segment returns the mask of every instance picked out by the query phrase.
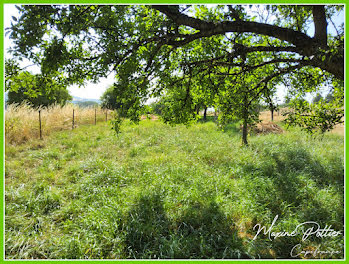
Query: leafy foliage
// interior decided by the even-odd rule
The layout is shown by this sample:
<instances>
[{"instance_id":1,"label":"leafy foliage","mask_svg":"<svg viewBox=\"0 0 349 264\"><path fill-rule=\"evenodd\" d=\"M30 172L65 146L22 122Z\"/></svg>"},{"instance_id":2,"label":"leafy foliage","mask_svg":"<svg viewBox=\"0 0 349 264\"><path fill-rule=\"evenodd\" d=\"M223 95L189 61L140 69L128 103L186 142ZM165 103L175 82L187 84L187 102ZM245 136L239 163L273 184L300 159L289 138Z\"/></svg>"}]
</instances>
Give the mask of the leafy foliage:
<instances>
[{"instance_id":1,"label":"leafy foliage","mask_svg":"<svg viewBox=\"0 0 349 264\"><path fill-rule=\"evenodd\" d=\"M287 117L285 121L288 126L293 126L297 125L301 127L310 133L318 132L323 133L332 129L338 124L344 123L344 82L336 79L331 79L326 81L329 86L331 84L329 93L331 96L330 101L328 97L324 100L316 101L311 104L304 100L296 99L290 102L291 111L284 113ZM299 91L297 96L304 95L304 91Z\"/></svg>"},{"instance_id":2,"label":"leafy foliage","mask_svg":"<svg viewBox=\"0 0 349 264\"><path fill-rule=\"evenodd\" d=\"M291 92L294 96L308 92L315 92L324 82L336 82L344 79L344 31L339 27L336 36L327 35L326 24L343 6L330 6L267 5L257 17L251 15L255 6L227 5L218 5L210 7L203 5L144 6L138 5L24 5L18 8L22 16L14 22L10 30L10 36L14 41L15 45L12 50L15 56L26 57L41 65L44 74L54 74L62 72L67 83L75 83L82 85L87 81L96 81L113 70L116 74L115 88L120 106L118 113L120 117L128 117L136 122L144 109L144 102L151 97L166 97L162 116L165 121L172 124L180 123L189 124L197 119L196 111L200 105L220 107L222 115L221 120L233 115L241 118L243 111L247 123L252 121L254 105L264 100L270 105L276 86L282 83L291 87ZM312 23L315 28L315 37L307 36L307 28ZM267 20L272 12L277 19ZM241 101L246 96L246 105ZM228 102L223 93L230 98Z\"/></svg>"},{"instance_id":3,"label":"leafy foliage","mask_svg":"<svg viewBox=\"0 0 349 264\"><path fill-rule=\"evenodd\" d=\"M319 103L322 99L323 101L323 98L321 94L319 93L318 92L314 98L313 97L312 103L314 104L315 103Z\"/></svg>"},{"instance_id":4,"label":"leafy foliage","mask_svg":"<svg viewBox=\"0 0 349 264\"><path fill-rule=\"evenodd\" d=\"M119 102L117 101L118 97L117 90L115 89L113 84L112 86L108 87L101 97L100 99L102 108L113 109L113 110L118 109L121 107L121 102Z\"/></svg>"},{"instance_id":5,"label":"leafy foliage","mask_svg":"<svg viewBox=\"0 0 349 264\"><path fill-rule=\"evenodd\" d=\"M333 129L336 124L344 123L343 116L344 118L344 108L336 108L339 106L333 102L324 104L320 101L316 103L311 104L304 100L293 100L290 105L292 108L292 112L286 112L287 117L285 121L288 126L293 126L298 125L311 134L317 132L324 133Z\"/></svg>"},{"instance_id":6,"label":"leafy foliage","mask_svg":"<svg viewBox=\"0 0 349 264\"><path fill-rule=\"evenodd\" d=\"M8 94L7 104L21 104L25 102L35 107L44 106L48 106L54 104L64 105L68 101L72 99L65 85L61 83L53 77L39 74L34 75L27 71L21 71L17 64L10 60L6 62L6 79L5 83Z\"/></svg>"}]
</instances>

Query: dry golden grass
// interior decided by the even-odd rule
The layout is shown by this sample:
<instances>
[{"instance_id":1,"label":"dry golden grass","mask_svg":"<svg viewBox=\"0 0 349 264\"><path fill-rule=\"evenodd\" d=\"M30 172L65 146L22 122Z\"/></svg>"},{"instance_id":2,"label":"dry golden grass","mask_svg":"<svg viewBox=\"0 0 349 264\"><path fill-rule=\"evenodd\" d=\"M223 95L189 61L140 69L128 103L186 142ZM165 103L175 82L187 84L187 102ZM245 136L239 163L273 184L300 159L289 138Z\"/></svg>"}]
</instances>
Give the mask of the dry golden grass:
<instances>
[{"instance_id":1,"label":"dry golden grass","mask_svg":"<svg viewBox=\"0 0 349 264\"><path fill-rule=\"evenodd\" d=\"M157 120L160 118L156 115L150 114L152 115L143 115L141 116L141 120L145 120L149 118L151 120Z\"/></svg>"},{"instance_id":2,"label":"dry golden grass","mask_svg":"<svg viewBox=\"0 0 349 264\"><path fill-rule=\"evenodd\" d=\"M270 134L268 133L280 134L284 132L284 130L278 125L272 122L268 122L264 121L263 122L256 124L258 125L254 128L254 132L258 134Z\"/></svg>"},{"instance_id":3,"label":"dry golden grass","mask_svg":"<svg viewBox=\"0 0 349 264\"><path fill-rule=\"evenodd\" d=\"M41 125L43 138L54 131L72 129L73 111L74 109L74 127L85 124L94 124L95 120L95 108L79 108L78 106L70 104L63 107L56 105L46 108L34 109L25 104L20 105L8 105L5 114L5 140L6 144L19 144L34 138L39 138L40 133L39 124L39 109L41 112ZM104 121L106 118L105 111L97 107L97 122Z\"/></svg>"},{"instance_id":4,"label":"dry golden grass","mask_svg":"<svg viewBox=\"0 0 349 264\"><path fill-rule=\"evenodd\" d=\"M260 116L259 117L262 121L263 122L267 122L271 121L271 112L269 111L262 111L264 112L260 112ZM273 122L280 122L284 120L285 118L282 114L284 110L280 110L279 112L275 111L274 114Z\"/></svg>"},{"instance_id":5,"label":"dry golden grass","mask_svg":"<svg viewBox=\"0 0 349 264\"><path fill-rule=\"evenodd\" d=\"M261 111L259 118L263 121L260 123L264 124L271 121L271 115L270 111L264 111L262 113ZM339 124L334 127L334 129L329 133L332 133L344 136L345 130L344 124ZM281 109L280 112L274 112L274 121L272 122L280 122L284 120L285 118L282 114L285 110L286 109Z\"/></svg>"},{"instance_id":6,"label":"dry golden grass","mask_svg":"<svg viewBox=\"0 0 349 264\"><path fill-rule=\"evenodd\" d=\"M344 136L345 132L345 129L344 124L338 124L338 126L337 124L331 132L332 133Z\"/></svg>"},{"instance_id":7,"label":"dry golden grass","mask_svg":"<svg viewBox=\"0 0 349 264\"><path fill-rule=\"evenodd\" d=\"M19 144L31 139L38 138L40 134L39 125L39 113L38 109L34 109L25 104L20 105L8 105L5 114L5 140L6 144ZM95 108L80 108L75 105L70 104L63 107L57 105L41 109L41 124L43 138L54 131L72 129L73 110L74 108L74 127L86 124L94 124L95 114ZM270 111L264 111L260 113L261 124L270 123L271 117ZM105 111L100 108L97 108L97 122L106 121L106 116ZM344 135L344 124L339 124L330 132L342 135ZM282 110L279 112L274 112L274 122L279 122L285 119L282 115ZM151 120L156 120L157 116L151 115ZM106 115L109 120L110 113ZM141 119L147 119L144 115Z\"/></svg>"}]
</instances>

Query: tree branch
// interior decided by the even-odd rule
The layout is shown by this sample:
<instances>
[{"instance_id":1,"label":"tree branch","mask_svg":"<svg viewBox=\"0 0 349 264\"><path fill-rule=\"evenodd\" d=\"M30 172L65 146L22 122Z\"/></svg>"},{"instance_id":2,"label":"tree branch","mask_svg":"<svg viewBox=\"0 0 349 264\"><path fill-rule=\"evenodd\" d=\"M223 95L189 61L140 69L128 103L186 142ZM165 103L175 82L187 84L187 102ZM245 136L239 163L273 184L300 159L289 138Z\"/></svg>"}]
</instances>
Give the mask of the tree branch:
<instances>
[{"instance_id":1,"label":"tree branch","mask_svg":"<svg viewBox=\"0 0 349 264\"><path fill-rule=\"evenodd\" d=\"M264 51L279 52L285 51L297 53L306 57L315 56L310 65L323 69L329 72L339 79L344 79L344 54L337 52L327 54L323 52L319 55L319 48L327 48L327 25L324 7L318 5L313 7L313 17L316 30L314 38L311 37L299 31L268 24L255 22L238 20L234 21L210 22L195 18L189 16L181 13L178 9L163 5L159 6L153 4L152 8L156 9L164 14L178 25L183 25L200 31L193 34L177 36L181 38L180 40L174 36L168 39L168 44L177 47L182 46L194 40L202 38L230 32L241 33L248 32L276 38L294 45L295 46L283 47L243 47L242 52Z\"/></svg>"},{"instance_id":2,"label":"tree branch","mask_svg":"<svg viewBox=\"0 0 349 264\"><path fill-rule=\"evenodd\" d=\"M188 26L195 29L200 30L200 32L193 34L197 36L209 36L231 32L246 32L270 36L293 44L299 48L299 52L307 53L309 48L315 46L315 42L314 39L301 32L290 29L268 24L255 22L238 20L236 21L224 21L219 23L209 22L199 19L190 17L169 6L161 5L162 6L153 5L153 8L163 13L176 23L175 24Z\"/></svg>"},{"instance_id":3,"label":"tree branch","mask_svg":"<svg viewBox=\"0 0 349 264\"><path fill-rule=\"evenodd\" d=\"M298 64L298 65L287 67L289 68L285 68L281 69L277 72L262 79L253 89L254 90L258 89L261 85L265 85L264 86L249 102L248 106L257 98L260 96L260 95L267 87L268 82L280 75L281 75L292 72L293 71L302 67L304 66L302 64Z\"/></svg>"}]
</instances>

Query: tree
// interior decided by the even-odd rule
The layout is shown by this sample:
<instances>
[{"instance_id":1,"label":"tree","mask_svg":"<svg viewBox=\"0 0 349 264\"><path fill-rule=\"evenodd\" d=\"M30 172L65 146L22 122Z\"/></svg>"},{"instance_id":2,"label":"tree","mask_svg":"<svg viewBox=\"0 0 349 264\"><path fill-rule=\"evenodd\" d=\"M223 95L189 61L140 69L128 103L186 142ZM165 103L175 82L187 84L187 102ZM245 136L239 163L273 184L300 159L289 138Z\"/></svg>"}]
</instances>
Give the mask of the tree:
<instances>
[{"instance_id":1,"label":"tree","mask_svg":"<svg viewBox=\"0 0 349 264\"><path fill-rule=\"evenodd\" d=\"M293 126L296 125L300 126L303 129L310 133L320 132L321 133L332 130L335 125L343 123L344 113L344 81L334 79L333 78L328 86L331 88L331 93L333 96L333 100L325 103L324 100L320 100L319 102L311 104L303 99L302 101L298 100L291 101L292 108L290 112L286 113L287 117L285 121L287 125Z\"/></svg>"},{"instance_id":2,"label":"tree","mask_svg":"<svg viewBox=\"0 0 349 264\"><path fill-rule=\"evenodd\" d=\"M6 85L5 89L8 93L7 104L14 104L12 103L20 104L24 102L29 104L34 107L44 106L48 106L53 104L57 104L64 105L68 101L73 100L66 87L58 82L53 78L39 74L34 75L27 71L21 71L19 67L12 61L7 61L6 74L5 81Z\"/></svg>"},{"instance_id":3,"label":"tree","mask_svg":"<svg viewBox=\"0 0 349 264\"><path fill-rule=\"evenodd\" d=\"M271 121L274 121L274 112L278 110L279 109L278 104L272 99L274 99L273 96L275 92L276 91L271 89L267 91L266 100L267 106L271 114Z\"/></svg>"},{"instance_id":4,"label":"tree","mask_svg":"<svg viewBox=\"0 0 349 264\"><path fill-rule=\"evenodd\" d=\"M327 103L331 102L335 99L332 93L333 92L329 92L326 96L325 98L325 102Z\"/></svg>"},{"instance_id":5,"label":"tree","mask_svg":"<svg viewBox=\"0 0 349 264\"><path fill-rule=\"evenodd\" d=\"M254 89L250 91L249 84L250 81L254 81L250 76L240 76L237 78L243 78L241 81L236 78L225 81L227 82L224 86L224 92L220 94L217 104L221 112L218 118L220 124L225 125L237 118L242 121L242 144L247 146L248 142L247 139L248 131L248 127L254 125L259 119L259 113L257 105L258 105L260 99L259 94L261 91L261 89Z\"/></svg>"},{"instance_id":6,"label":"tree","mask_svg":"<svg viewBox=\"0 0 349 264\"><path fill-rule=\"evenodd\" d=\"M319 103L322 99L323 101L323 98L321 94L319 93L318 92L314 98L313 97L312 103L314 104Z\"/></svg>"},{"instance_id":7,"label":"tree","mask_svg":"<svg viewBox=\"0 0 349 264\"><path fill-rule=\"evenodd\" d=\"M117 90L113 88L116 86L112 85L111 84L102 95L100 99L101 101L101 106L102 108L111 109L113 110L118 109L121 107L121 102L119 101L118 103L118 97Z\"/></svg>"},{"instance_id":8,"label":"tree","mask_svg":"<svg viewBox=\"0 0 349 264\"><path fill-rule=\"evenodd\" d=\"M164 106L162 98L161 99L157 99L157 100L153 102L149 105L151 110L150 110L152 114L154 114L160 116L162 115L162 110Z\"/></svg>"},{"instance_id":9,"label":"tree","mask_svg":"<svg viewBox=\"0 0 349 264\"><path fill-rule=\"evenodd\" d=\"M112 125L112 129L119 134L122 121L125 118L130 118L134 123L138 123L140 119L138 118L142 115L147 113L151 110L147 104L146 106L146 98L141 96L134 92L140 87L136 85L143 85L136 82L134 83L130 82L127 84L122 81L123 80L118 80L111 86L105 91L101 98L101 107L114 110L114 118L115 119L111 120ZM129 87L133 84L132 89L125 89L125 87Z\"/></svg>"},{"instance_id":10,"label":"tree","mask_svg":"<svg viewBox=\"0 0 349 264\"><path fill-rule=\"evenodd\" d=\"M173 58L171 65L177 69L178 74L174 75L169 70L167 78L163 78L161 84L166 92L164 96L167 100L163 109L163 118L165 122L174 124L177 123L184 123L189 124L198 118L197 111L197 106L204 105L209 105L221 110L218 120L219 125L223 127L232 121L238 119L242 120L242 144L248 145L247 136L249 126L253 126L258 120L259 112L259 105L262 100L267 100L272 96L275 91L273 81L267 85L263 82L263 78L267 78L269 73L274 70L272 66L268 65L262 69L258 68L240 74L232 62L222 63L217 64L205 58L207 55L206 48L201 42L194 46L190 45L182 49ZM223 53L230 48L229 43L224 43L217 37L213 37L209 48L210 52ZM253 54L247 54L239 59L241 64L253 61L262 63L264 57ZM181 64L182 61L193 56L206 63ZM240 36L238 40L247 44L250 40ZM278 77L274 81L279 82Z\"/></svg>"},{"instance_id":11,"label":"tree","mask_svg":"<svg viewBox=\"0 0 349 264\"><path fill-rule=\"evenodd\" d=\"M252 17L250 10L254 6L228 5L218 5L210 9L206 5L192 6L143 6L53 5L49 6L45 5L35 6L24 5L18 8L21 14L20 18L14 22L9 32L15 44L12 50L14 55L28 58L41 65L43 73L62 71L69 82L82 85L86 80L96 81L101 77L107 76L110 71L115 71L123 99L123 104L131 107L125 112L135 121L146 98L164 93L175 98L184 95L185 102L180 109L179 103L171 99L167 109L172 108L172 113L184 112L177 117L167 117L170 122L188 122L194 118L192 114L195 109L192 104L195 100L190 87L193 77L200 72L201 78L214 75L225 75L242 82L247 79L256 79L248 87L254 102L259 96L266 97L276 84L289 79L293 88L300 94L315 90L326 80L336 82L344 80L344 27L338 28L335 37L327 33L327 23L335 13L343 9L343 5L316 5L312 6L284 5L266 5L264 9L266 16ZM307 25L313 23L315 30L314 37L307 35ZM268 22L264 20L268 14L273 13L277 19ZM236 87L245 87L240 82ZM341 107L331 105L337 109ZM175 79L176 84L171 86Z\"/></svg>"},{"instance_id":12,"label":"tree","mask_svg":"<svg viewBox=\"0 0 349 264\"><path fill-rule=\"evenodd\" d=\"M319 103L311 104L304 100L300 100L294 99L290 104L292 107L292 111L284 114L288 116L285 121L288 126L293 126L297 125L311 134L316 133L324 133L333 129L335 125L339 124L344 122L343 118L344 116L344 107L338 108L338 105L344 105L344 102L332 102L325 104Z\"/></svg>"}]
</instances>

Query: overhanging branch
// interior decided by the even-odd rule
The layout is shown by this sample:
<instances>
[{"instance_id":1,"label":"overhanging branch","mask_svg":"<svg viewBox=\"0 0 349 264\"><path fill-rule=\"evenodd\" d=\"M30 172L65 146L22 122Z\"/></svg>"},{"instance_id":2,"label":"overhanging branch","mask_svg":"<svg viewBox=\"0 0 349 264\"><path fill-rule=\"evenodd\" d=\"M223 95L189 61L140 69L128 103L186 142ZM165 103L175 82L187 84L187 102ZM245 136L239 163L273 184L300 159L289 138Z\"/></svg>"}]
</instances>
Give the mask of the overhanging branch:
<instances>
[{"instance_id":1,"label":"overhanging branch","mask_svg":"<svg viewBox=\"0 0 349 264\"><path fill-rule=\"evenodd\" d=\"M303 33L302 32L269 24L247 21L238 20L234 21L224 21L217 23L205 21L201 19L191 17L181 13L176 9L170 6L160 5L153 5L152 7L163 13L178 25L184 25L201 31L195 35L200 36L211 36L230 32L243 33L242 32L259 34L277 38L278 39L291 43L298 47L300 53L305 48L311 47L316 44L314 39Z\"/></svg>"}]
</instances>

